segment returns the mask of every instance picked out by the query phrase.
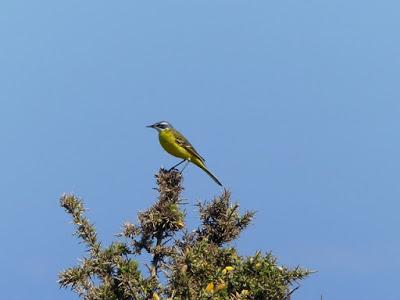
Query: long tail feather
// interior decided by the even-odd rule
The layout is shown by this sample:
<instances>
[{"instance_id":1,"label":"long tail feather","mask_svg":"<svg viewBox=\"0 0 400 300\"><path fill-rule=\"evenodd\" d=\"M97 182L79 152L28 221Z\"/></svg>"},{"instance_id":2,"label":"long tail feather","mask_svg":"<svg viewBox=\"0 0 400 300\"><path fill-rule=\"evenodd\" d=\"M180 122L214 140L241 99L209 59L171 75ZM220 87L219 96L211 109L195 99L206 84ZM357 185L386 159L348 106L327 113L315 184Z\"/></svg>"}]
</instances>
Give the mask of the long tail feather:
<instances>
[{"instance_id":1,"label":"long tail feather","mask_svg":"<svg viewBox=\"0 0 400 300\"><path fill-rule=\"evenodd\" d=\"M206 167L203 161L195 157L194 159L190 160L192 163L196 165L208 174L218 185L223 186L221 182L219 181L217 177L212 174Z\"/></svg>"},{"instance_id":2,"label":"long tail feather","mask_svg":"<svg viewBox=\"0 0 400 300\"><path fill-rule=\"evenodd\" d=\"M217 179L217 177L212 174L206 167L202 167L203 170L215 181L218 185L223 186L221 182Z\"/></svg>"}]
</instances>

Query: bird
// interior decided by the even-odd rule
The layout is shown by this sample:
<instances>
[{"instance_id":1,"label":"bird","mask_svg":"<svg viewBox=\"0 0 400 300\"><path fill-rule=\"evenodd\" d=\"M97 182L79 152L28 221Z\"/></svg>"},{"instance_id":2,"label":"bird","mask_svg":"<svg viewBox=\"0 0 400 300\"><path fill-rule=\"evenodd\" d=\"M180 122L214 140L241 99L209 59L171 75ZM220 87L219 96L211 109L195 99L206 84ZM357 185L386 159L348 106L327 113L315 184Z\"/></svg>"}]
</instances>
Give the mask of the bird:
<instances>
[{"instance_id":1,"label":"bird","mask_svg":"<svg viewBox=\"0 0 400 300\"><path fill-rule=\"evenodd\" d=\"M207 173L218 185L223 186L216 176L211 173L207 168L205 164L205 160L196 150L186 138L169 123L166 121L161 121L145 127L156 129L158 131L159 137L159 141L164 150L175 157L182 158L183 160L177 164L173 166L170 170L174 169L181 164L185 162L189 163L190 162L194 164Z\"/></svg>"}]
</instances>

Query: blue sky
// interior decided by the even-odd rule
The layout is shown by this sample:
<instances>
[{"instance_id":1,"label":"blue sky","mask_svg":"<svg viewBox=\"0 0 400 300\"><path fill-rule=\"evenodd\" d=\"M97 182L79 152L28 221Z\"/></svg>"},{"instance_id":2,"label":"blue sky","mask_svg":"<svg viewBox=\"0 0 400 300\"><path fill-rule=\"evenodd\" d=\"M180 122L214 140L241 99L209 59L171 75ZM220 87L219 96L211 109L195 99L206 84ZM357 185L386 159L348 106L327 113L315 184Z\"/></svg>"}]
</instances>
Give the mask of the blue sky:
<instances>
[{"instance_id":1,"label":"blue sky","mask_svg":"<svg viewBox=\"0 0 400 300\"><path fill-rule=\"evenodd\" d=\"M209 167L231 191L243 210L257 210L254 224L234 243L245 256L259 250L272 251L282 264L305 266L319 271L303 283L294 300L318 299L322 293L325 299L396 299L400 264L399 213L400 92L399 88L400 64L399 1L116 1L13 1L0 2L0 138L1 188L0 237L2 241L0 285L4 299L78 299L72 292L59 289L56 282L59 271L76 263L85 250L71 234L74 230L58 202L62 192L73 192L85 200L90 219L96 224L101 239L107 243L119 232L124 221L135 221L137 211L147 208L155 197L153 175L161 165L170 166L178 161L162 152L154 132L143 126L161 120L168 120L187 136L206 159ZM185 197L192 203L188 206L190 225L196 225L195 201L212 198L220 192L219 187L196 167L185 169Z\"/></svg>"}]
</instances>

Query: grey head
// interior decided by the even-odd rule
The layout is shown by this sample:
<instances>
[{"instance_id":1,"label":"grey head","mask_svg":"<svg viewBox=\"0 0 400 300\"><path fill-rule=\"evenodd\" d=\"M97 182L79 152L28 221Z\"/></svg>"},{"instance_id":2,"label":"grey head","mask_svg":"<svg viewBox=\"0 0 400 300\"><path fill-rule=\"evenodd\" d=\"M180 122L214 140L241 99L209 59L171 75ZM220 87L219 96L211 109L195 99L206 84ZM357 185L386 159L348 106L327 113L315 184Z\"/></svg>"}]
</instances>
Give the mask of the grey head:
<instances>
[{"instance_id":1,"label":"grey head","mask_svg":"<svg viewBox=\"0 0 400 300\"><path fill-rule=\"evenodd\" d=\"M173 126L169 123L166 121L162 121L155 123L151 125L145 127L152 128L156 129L159 132L164 131L162 130L173 128Z\"/></svg>"}]
</instances>

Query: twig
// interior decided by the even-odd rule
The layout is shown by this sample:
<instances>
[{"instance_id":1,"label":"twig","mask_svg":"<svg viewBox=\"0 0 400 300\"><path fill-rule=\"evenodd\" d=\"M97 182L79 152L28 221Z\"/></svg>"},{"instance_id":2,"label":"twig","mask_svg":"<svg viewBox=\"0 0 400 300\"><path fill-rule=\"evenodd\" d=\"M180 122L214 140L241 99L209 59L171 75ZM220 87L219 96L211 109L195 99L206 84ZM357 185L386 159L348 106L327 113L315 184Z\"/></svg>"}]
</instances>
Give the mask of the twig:
<instances>
[{"instance_id":1,"label":"twig","mask_svg":"<svg viewBox=\"0 0 400 300\"><path fill-rule=\"evenodd\" d=\"M286 296L284 300L290 300L291 297L290 297L293 292L300 288L300 285L296 287L291 290Z\"/></svg>"}]
</instances>

